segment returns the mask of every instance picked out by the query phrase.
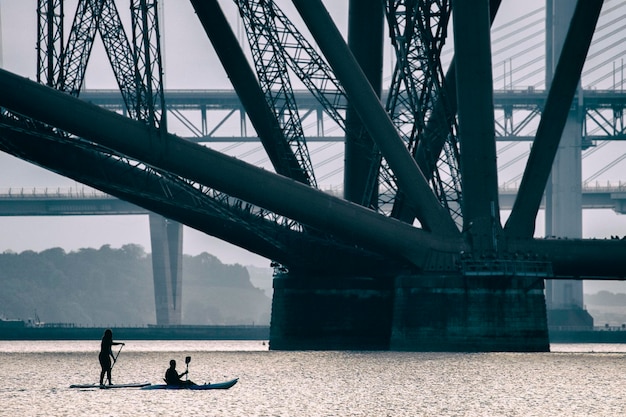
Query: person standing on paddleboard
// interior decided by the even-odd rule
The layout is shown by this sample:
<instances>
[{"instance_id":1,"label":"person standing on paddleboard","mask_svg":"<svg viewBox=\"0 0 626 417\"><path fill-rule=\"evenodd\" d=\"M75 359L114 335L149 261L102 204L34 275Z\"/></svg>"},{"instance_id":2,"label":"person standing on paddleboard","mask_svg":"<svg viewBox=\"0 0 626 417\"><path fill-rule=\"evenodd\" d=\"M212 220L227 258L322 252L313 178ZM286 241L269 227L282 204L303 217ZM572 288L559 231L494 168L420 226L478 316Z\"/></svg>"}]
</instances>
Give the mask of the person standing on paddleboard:
<instances>
[{"instance_id":1,"label":"person standing on paddleboard","mask_svg":"<svg viewBox=\"0 0 626 417\"><path fill-rule=\"evenodd\" d=\"M101 349L99 355L99 360L101 367L100 379L99 381L100 385L103 385L104 376L106 372L108 383L110 385L112 385L111 376L111 372L112 366L111 359L113 359L113 363L115 363L116 359L112 352L112 345L120 345L124 346L126 343L114 342L113 340L112 329L106 329L104 333L101 343Z\"/></svg>"}]
</instances>

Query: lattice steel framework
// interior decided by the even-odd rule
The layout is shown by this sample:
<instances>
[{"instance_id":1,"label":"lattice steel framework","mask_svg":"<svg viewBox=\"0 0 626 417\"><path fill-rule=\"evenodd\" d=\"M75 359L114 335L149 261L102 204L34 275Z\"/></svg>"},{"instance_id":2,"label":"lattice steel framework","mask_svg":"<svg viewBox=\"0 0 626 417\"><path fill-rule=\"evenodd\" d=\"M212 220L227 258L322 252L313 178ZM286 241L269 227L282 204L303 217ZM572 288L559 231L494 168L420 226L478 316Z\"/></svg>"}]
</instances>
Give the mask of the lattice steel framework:
<instances>
[{"instance_id":1,"label":"lattice steel framework","mask_svg":"<svg viewBox=\"0 0 626 417\"><path fill-rule=\"evenodd\" d=\"M139 199L149 207L166 207L161 212L178 214L181 219L197 214L195 220L206 215L212 215L216 224L223 220L231 225L243 225L253 230L256 221L265 216L254 212L255 206L222 194L216 194L204 184L215 184L216 188L228 190L234 195L243 195L251 201L271 208L277 212L267 214L265 218L271 219L266 229L258 228L269 246L285 248L283 258L289 263L299 264L295 256L304 255L309 261L320 260L314 256L292 250L295 241L310 249L312 253L324 247L334 249L340 254L335 262L339 263L344 254L349 254L352 249L360 254L352 259L363 260L369 258L368 250L358 247L361 243L384 253L381 257L386 264L405 268L408 264L430 271L451 270L457 266L453 261L467 242L461 240L461 233L455 234L450 238L431 237L432 230L420 230L376 215L369 210L364 210L339 199L330 197L322 193L291 181L284 181L284 176L266 175L263 170L253 169L242 162L229 172L236 174L244 172L252 180L253 176L261 176L266 182L274 185L273 193L268 199L266 189L252 186L241 186L233 175L226 183L219 177L219 168L214 168L210 175L203 175L206 171L205 161L219 161L224 164L235 164L231 158L205 154L206 148L195 148L170 134L167 138L169 142L157 143L151 139L155 130L124 119L106 115L102 109L96 109L73 99L64 100L67 96L40 86L30 86L29 83L11 76L2 70L2 77L7 93L3 98L3 102L10 109L32 115L48 122L78 133L87 135L83 143L80 138L62 136L58 138L54 136L55 131L46 127L40 131L28 123L20 124L11 119L9 113L4 113L0 126L3 132L0 136L2 147L27 159L30 155L33 159L40 158L39 163L44 166L56 166L60 173L79 178L85 182L124 198ZM441 97L443 79L440 68L434 70L430 65L438 65L427 52L432 52L436 55L440 49L444 31L442 27L447 19L437 7L447 7L447 2L420 2L387 3L392 10L404 19L402 24L396 22L392 26L401 34L425 31L428 36L421 34L420 43L415 44L423 48L424 56L416 55L414 62L409 59L410 43L404 44L396 39L397 49L405 54L405 61L421 70L425 78L437 76L435 83L413 89L410 105L423 112L410 116L417 118L409 130L413 138L407 141L407 148L415 157L415 151L428 137L428 123L433 117L433 110L437 103L435 97ZM419 201L421 196L433 197L427 184L422 181L413 189L408 188L414 179L421 179L411 163L409 155L405 153L402 144L396 141L394 147L384 148L385 138L393 136L387 133L395 133L391 125L383 130L377 131L371 122L367 129L380 133L375 137L391 161L398 155L409 159L395 158L394 169L398 170L398 177L409 191L415 191L411 196L411 202ZM190 156L195 152L208 158L200 160L191 170L186 170L185 160L176 160L174 154L172 162L149 153L153 149L167 152L166 146L171 142L186 150L185 155ZM54 159L44 155L35 155L40 151L32 146L28 147L19 141L22 138L45 141L54 155L60 155L60 148L68 152L67 166L60 165L59 158ZM76 111L89 111L92 117L84 120L74 118L67 111L65 106L53 105L44 108L31 105L32 98L44 100L53 104L65 103ZM443 217L450 221L446 213L439 215L441 207L434 198L420 208L428 210L429 218L433 218L438 226L436 230L447 230L443 222L437 222ZM348 66L338 66L341 70L341 78L350 89L351 97L366 82L360 79L355 83L350 83L350 69L356 68L352 62L347 59ZM309 232L309 225L300 226L297 222L283 216L293 216L313 225L326 232L348 240L338 242L322 234L318 235ZM337 66L337 52L343 51L343 44L338 41L341 35L337 30L337 35L327 39L333 39L333 45L342 45L342 48L328 47L328 42L321 47L332 61L333 65ZM318 39L324 28L329 28L327 21L310 16L311 8L304 20L313 25L315 34ZM363 228L380 221L380 232L389 232L386 237L388 243L393 245L393 253L389 251L386 243L384 249L380 243L384 233L366 233ZM285 60L285 64L291 71L296 72L295 68L306 69L306 62L295 56ZM157 39L138 32L133 38L133 49ZM373 115L371 121L387 121L380 107L375 107L376 111L362 113ZM150 17L144 16L143 20L136 17L132 19L138 26L140 21L143 26L142 31L151 31ZM295 196L301 199L287 208L283 207L283 190L289 196ZM410 239L396 239L397 235L390 230L405 230L415 246L407 246L406 242ZM520 210L527 217L534 221L533 204L528 204ZM129 145L131 137L142 136L142 146L139 150ZM336 210L329 202L342 209L342 216L328 216L323 209ZM308 200L317 202L322 216L307 207ZM135 1L133 5L147 11L152 3ZM85 166L87 160L97 162L101 172L94 172L92 165ZM92 0L91 7L101 7L108 0ZM398 85L411 86L410 82L399 74L398 79L403 83ZM178 175L198 178L202 185L180 177ZM291 234L287 237L280 233L286 228L279 228L278 225L288 227ZM109 129L103 124L97 124L98 120L111 122L113 128ZM521 231L526 234L526 218L522 218ZM20 89L31 88L30 95L21 95ZM283 51L304 51L299 46L293 49L283 47ZM140 135L132 135L123 133L136 128ZM569 68L563 67L570 79L575 75ZM563 105L560 101L551 101L560 111ZM430 115L422 106L430 102ZM99 127L91 131L89 120ZM178 209L179 205L184 206L184 217ZM298 0L299 6L306 6L305 0ZM536 164L540 168L548 168L549 164ZM316 63L312 74L322 67ZM366 220L362 225L356 214ZM11 88L11 80L20 88ZM86 157L85 162L79 159L81 153ZM281 45L289 44L287 40L281 39ZM508 242L515 248L517 240ZM321 2L318 11L316 16L321 16ZM155 74L154 67L145 71ZM425 18L424 24L420 27L420 18ZM530 187L531 191L536 192L539 187ZM426 8L420 12L415 11L421 6ZM105 146L111 147L118 150L113 152ZM102 26L96 24L97 29L102 31ZM293 62L299 62L297 66L291 67ZM536 243L529 240L528 247ZM154 56L152 52L148 52L146 56ZM483 250L478 246L476 254ZM375 104L375 97L371 95L374 100L368 100ZM92 141L101 145L92 146ZM232 42L228 46L235 46L236 42ZM326 82L335 78L325 78ZM341 115L341 110L333 114ZM164 167L162 171L154 167ZM92 8L89 12L93 13L96 8ZM301 14L305 7L300 7ZM73 162L80 161L80 166ZM396 258L396 251L401 254ZM194 6L201 4L198 0ZM202 229L209 232L211 228ZM278 213L289 213L282 216ZM224 235L228 234L223 227ZM157 9L149 9L155 13ZM393 19L401 19L396 15ZM358 261L353 265L361 265ZM212 203L219 207L213 208ZM431 39L427 45L426 39ZM334 106L336 111L340 106ZM551 136L547 140L553 141ZM134 158L127 157L134 154ZM203 207L210 207L207 211ZM349 227L342 226L349 223ZM422 137L419 133L422 128Z\"/></svg>"},{"instance_id":2,"label":"lattice steel framework","mask_svg":"<svg viewBox=\"0 0 626 417\"><path fill-rule=\"evenodd\" d=\"M62 21L64 16L63 9L63 0L39 0L37 10L38 33L37 44L37 51L38 55L37 66L37 81L52 87L56 86L59 78L60 78L64 38Z\"/></svg>"},{"instance_id":3,"label":"lattice steel framework","mask_svg":"<svg viewBox=\"0 0 626 417\"><path fill-rule=\"evenodd\" d=\"M292 149L300 167L305 172L309 185L317 186L313 168L307 146L297 104L294 97L292 85L290 80L285 56L281 44L277 38L278 32L275 9L272 1L264 1L258 2L247 0L235 0L244 24L258 78L268 104L275 114L285 138Z\"/></svg>"},{"instance_id":4,"label":"lattice steel framework","mask_svg":"<svg viewBox=\"0 0 626 417\"><path fill-rule=\"evenodd\" d=\"M438 104L446 100L444 78L440 57L447 34L447 27L450 16L451 6L449 0L390 0L384 2L391 40L396 56L396 63L386 104L386 108L411 154L415 157L418 143L428 146L428 135L439 134L439 130L428 125L434 111L446 111L447 106ZM443 205L447 207L456 223L461 225L461 188L458 162L459 158L456 134L456 125L453 114L446 114L440 119L448 121L447 136L443 150L438 157L436 166L420 166L425 176L430 179L431 185ZM379 174L379 182L384 189L379 194L379 206L387 206L394 205L392 215L397 216L401 210L402 198L396 198L398 191L395 179L383 157Z\"/></svg>"},{"instance_id":5,"label":"lattice steel framework","mask_svg":"<svg viewBox=\"0 0 626 417\"><path fill-rule=\"evenodd\" d=\"M156 127L166 128L164 106L162 59L161 55L157 5L157 0L131 0L131 6L132 36L135 55L135 60L137 79L136 84L141 87L137 99L138 119L148 121Z\"/></svg>"},{"instance_id":6,"label":"lattice steel framework","mask_svg":"<svg viewBox=\"0 0 626 417\"><path fill-rule=\"evenodd\" d=\"M157 128L165 122L161 55L156 0L132 0L131 5L131 15L133 39L132 47L125 31L114 0L79 0L66 46L63 48L63 0L38 0L38 80L56 88L76 96L80 94L96 33L100 35L124 100L129 117L145 121Z\"/></svg>"},{"instance_id":7,"label":"lattice steel framework","mask_svg":"<svg viewBox=\"0 0 626 417\"><path fill-rule=\"evenodd\" d=\"M103 164L113 171L134 177L143 184L140 191L122 184L70 170L60 172L114 195L131 200L137 198L167 206L180 204L194 213L202 212L221 219L224 224L236 224L242 230L246 230L278 251L297 253L294 242L301 240L297 247L312 245L359 256L360 250L319 233L314 236L304 232L304 225L286 217L240 200L201 184L160 170L108 149L91 146L80 138L70 137L62 132L45 128L22 118L6 112L0 123L0 127L20 135L26 135L65 145L75 149L65 149L68 155L74 153L93 159L92 165ZM60 57L65 66L72 65L71 77L59 77L57 88L70 92L74 95L79 95L95 34L99 31L125 102L126 110L131 118L142 120L166 133L157 14L157 1L132 0L133 46L127 40L114 0L80 0L66 51L72 51ZM0 147L6 151L29 159L17 142L9 138L12 134L0 140ZM47 22L42 19L45 24L62 26L62 21ZM319 77L322 87L328 83L327 78ZM299 64L303 65L306 59L302 57ZM327 91L317 94L329 96ZM284 242L290 236L290 242ZM49 0L38 0L43 3ZM307 70L299 69L300 73Z\"/></svg>"},{"instance_id":8,"label":"lattice steel framework","mask_svg":"<svg viewBox=\"0 0 626 417\"><path fill-rule=\"evenodd\" d=\"M320 102L330 117L345 131L345 110L347 103L344 92L331 69L273 1L235 0L245 25L258 75L271 107L281 116L285 116L285 111L294 116L287 119L284 129L287 136L291 136L292 126L298 126L298 135L301 130L288 74L287 67L300 79ZM392 1L385 3L392 41L398 60L387 105L387 109L402 135L410 152L414 155L419 137L425 134L428 119L434 108L435 99L441 99L443 78L439 56L445 39L450 7L446 1ZM455 220L460 221L460 187L458 173L458 147L456 143L454 117L443 117L450 121L449 136L436 168L426 167L432 185L443 204L448 207ZM398 190L393 173L383 158L374 158L368 189L363 197L363 202L372 201L371 195L379 194L379 201L376 207L370 207L386 214L393 214L391 208ZM381 190L375 192L379 183Z\"/></svg>"}]
</instances>

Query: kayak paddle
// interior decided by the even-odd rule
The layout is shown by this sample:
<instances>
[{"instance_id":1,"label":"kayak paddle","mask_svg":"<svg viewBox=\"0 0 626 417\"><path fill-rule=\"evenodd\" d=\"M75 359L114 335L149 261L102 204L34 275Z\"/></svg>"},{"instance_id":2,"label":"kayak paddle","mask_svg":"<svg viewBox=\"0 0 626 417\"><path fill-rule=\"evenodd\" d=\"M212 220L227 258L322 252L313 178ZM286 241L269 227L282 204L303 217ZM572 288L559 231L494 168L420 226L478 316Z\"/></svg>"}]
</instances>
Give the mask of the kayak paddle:
<instances>
[{"instance_id":1,"label":"kayak paddle","mask_svg":"<svg viewBox=\"0 0 626 417\"><path fill-rule=\"evenodd\" d=\"M188 356L185 358L186 368L186 381L188 381L188 366L191 360L191 358L192 357Z\"/></svg>"}]
</instances>

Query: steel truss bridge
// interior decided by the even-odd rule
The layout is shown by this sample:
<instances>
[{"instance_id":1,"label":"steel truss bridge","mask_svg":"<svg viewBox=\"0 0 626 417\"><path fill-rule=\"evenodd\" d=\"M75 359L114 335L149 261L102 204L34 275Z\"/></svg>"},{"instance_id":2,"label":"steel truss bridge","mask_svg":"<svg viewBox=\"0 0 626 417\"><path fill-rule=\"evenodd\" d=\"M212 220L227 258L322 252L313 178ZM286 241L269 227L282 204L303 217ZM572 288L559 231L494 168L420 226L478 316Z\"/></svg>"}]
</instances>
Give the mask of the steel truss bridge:
<instances>
[{"instance_id":1,"label":"steel truss bridge","mask_svg":"<svg viewBox=\"0 0 626 417\"><path fill-rule=\"evenodd\" d=\"M249 129L245 109L235 92L231 90L166 90L164 94L168 113L184 127L178 134L193 142L258 142L259 138L252 129ZM583 90L579 101L578 95L574 98L584 110L583 136L586 147L593 146L594 141L611 140L626 140L624 125L624 110L626 106L626 91L606 90ZM495 124L496 140L501 141L532 141L535 137L525 128L540 119L543 106L547 97L547 91L528 88L512 90L494 90L494 110L502 115L501 122ZM310 93L300 90L293 93L302 114L303 124L314 127L314 133L307 136L307 141L316 142L343 142L345 136L337 134L337 127L325 114L323 105ZM120 92L116 90L86 90L81 93L82 99L113 111L124 112L124 104ZM236 129L220 135L222 127L231 117L238 121L234 125ZM513 116L514 112L525 112L523 119L517 121Z\"/></svg>"},{"instance_id":2,"label":"steel truss bridge","mask_svg":"<svg viewBox=\"0 0 626 417\"><path fill-rule=\"evenodd\" d=\"M273 307L272 346L279 348L326 347L479 350L544 350L548 347L542 279L626 279L625 240L533 239L536 218L561 144L573 113L584 113L586 147L597 137L624 138L622 93L579 90L579 82L604 3L600 0L578 0L565 24L550 29L555 33L546 58L550 71L544 92L533 86L517 93L512 88L502 95L501 117L494 106L492 51L489 33L501 1L451 2L444 0L351 0L347 43L319 0L292 0L311 37L305 36L273 1L235 0L247 34L252 58L247 58L216 0L190 0L241 102L226 113L244 109L273 169L263 169L196 143L216 135L219 123L210 129L202 109L195 142L170 134L167 107L176 100L164 91L156 0L131 0L132 36L126 36L114 0L81 0L66 43L63 28L63 0L39 0L38 84L0 69L0 146L2 150L154 212L274 260L278 270ZM293 86L297 78L320 105L318 109L343 131L345 147L343 199L321 191L307 144L306 113ZM94 36L102 38L120 89L124 109L120 115L79 99ZM533 140L510 218L503 224L499 217L496 137ZM163 265L163 299L157 294L157 322L160 308L174 319L180 295L176 259ZM396 64L383 102L382 70L383 22L387 25ZM163 253L176 253L181 234L166 221L162 228ZM441 63L452 14L454 18L454 57L446 67ZM329 305L325 314L311 317L311 309L321 300ZM439 324L441 304L458 307L445 314L451 321ZM563 2L549 0L548 12L555 12ZM325 136L316 119L317 136ZM190 120L179 110L177 120ZM359 292L357 305L351 294Z\"/></svg>"}]
</instances>

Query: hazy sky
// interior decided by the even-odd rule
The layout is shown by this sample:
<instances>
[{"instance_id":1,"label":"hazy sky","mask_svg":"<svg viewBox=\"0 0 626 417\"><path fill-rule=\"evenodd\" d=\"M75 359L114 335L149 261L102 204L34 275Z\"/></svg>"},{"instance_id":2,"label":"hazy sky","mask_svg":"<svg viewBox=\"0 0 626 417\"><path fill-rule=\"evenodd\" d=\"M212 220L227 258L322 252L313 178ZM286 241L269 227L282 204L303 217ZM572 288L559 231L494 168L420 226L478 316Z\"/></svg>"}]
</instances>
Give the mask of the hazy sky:
<instances>
[{"instance_id":1,"label":"hazy sky","mask_svg":"<svg viewBox=\"0 0 626 417\"><path fill-rule=\"evenodd\" d=\"M101 216L97 217L56 217L0 218L0 251L11 250L19 252L29 249L37 251L53 247L61 247L68 251L84 247L99 247L104 244L110 244L115 248L127 243L139 243L150 253L149 232L147 216ZM229 83L189 2L185 0L167 0L164 4L165 67L166 87L181 89L231 88ZM3 44L3 68L34 79L36 67L36 0L0 0ZM82 187L79 184L4 154L0 154L0 193L10 188L52 188ZM270 261L186 227L184 234L184 253L195 254L206 251L215 255L224 262L268 266ZM615 234L626 235L626 216L618 216L610 210L586 211L584 215L584 237L603 237ZM86 78L86 88L117 88L100 42L96 41ZM541 5L541 0L517 1L504 0L496 26ZM330 12L344 31L348 0L326 0ZM65 0L66 34L69 30L77 1ZM232 0L223 0L219 1L228 16L236 23L236 14ZM129 19L128 0L116 0L122 19ZM611 181L626 180L622 168L609 176ZM294 20L289 1L278 1ZM233 23L234 31L241 33L240 25ZM544 230L541 218L538 223L538 230Z\"/></svg>"}]
</instances>

